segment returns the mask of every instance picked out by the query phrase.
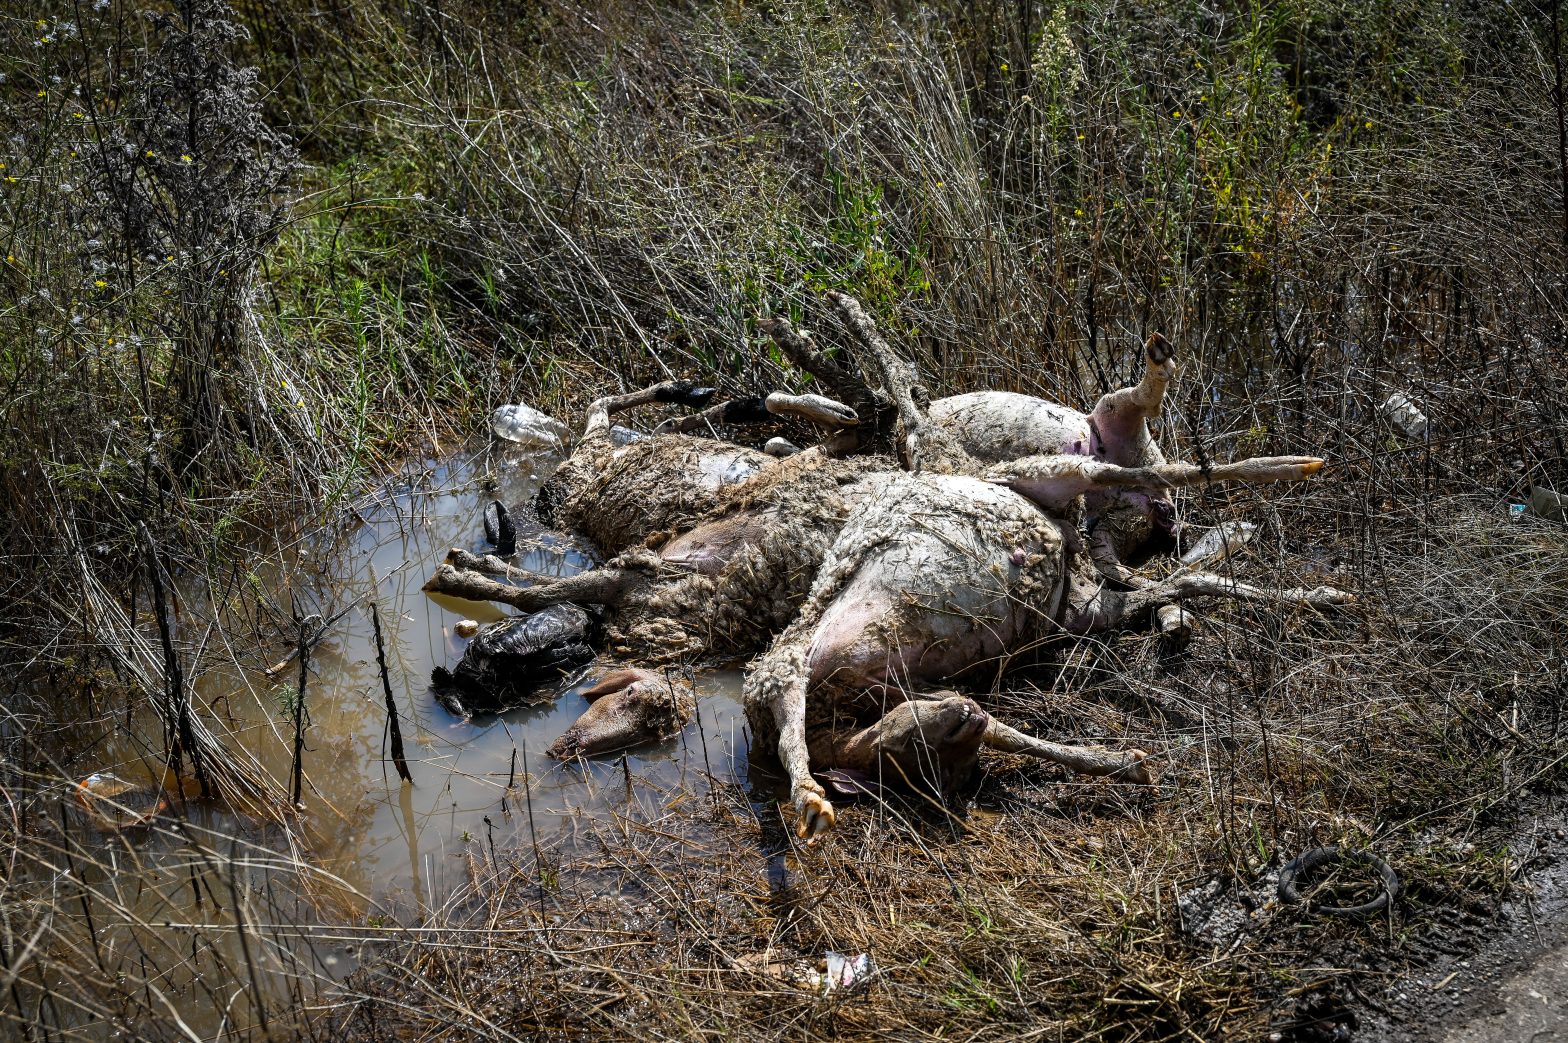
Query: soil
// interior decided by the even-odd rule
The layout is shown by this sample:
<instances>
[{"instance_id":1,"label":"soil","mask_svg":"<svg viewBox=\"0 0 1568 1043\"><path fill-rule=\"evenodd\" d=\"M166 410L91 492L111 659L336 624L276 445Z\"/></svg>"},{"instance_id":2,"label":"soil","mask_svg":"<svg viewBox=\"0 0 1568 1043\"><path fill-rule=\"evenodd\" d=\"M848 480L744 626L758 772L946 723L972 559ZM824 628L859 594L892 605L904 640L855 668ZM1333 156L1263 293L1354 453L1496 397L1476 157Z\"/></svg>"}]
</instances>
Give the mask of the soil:
<instances>
[{"instance_id":1,"label":"soil","mask_svg":"<svg viewBox=\"0 0 1568 1043\"><path fill-rule=\"evenodd\" d=\"M1388 1010L1364 1015L1356 1039L1409 1043L1516 1043L1541 1043L1568 1039L1568 812L1560 798L1532 816L1510 846L1519 853L1521 865L1510 899L1501 903L1493 921L1474 924L1416 946L1428 956L1394 978L1381 999Z\"/></svg>"}]
</instances>

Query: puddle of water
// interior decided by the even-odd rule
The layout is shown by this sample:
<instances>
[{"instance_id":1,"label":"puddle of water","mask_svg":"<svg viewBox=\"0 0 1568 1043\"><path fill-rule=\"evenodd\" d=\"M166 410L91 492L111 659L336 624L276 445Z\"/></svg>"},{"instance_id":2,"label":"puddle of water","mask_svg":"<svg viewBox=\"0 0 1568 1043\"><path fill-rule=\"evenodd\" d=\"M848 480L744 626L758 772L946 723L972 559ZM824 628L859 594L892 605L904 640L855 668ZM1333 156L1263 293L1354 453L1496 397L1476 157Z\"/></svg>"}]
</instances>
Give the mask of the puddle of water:
<instances>
[{"instance_id":1,"label":"puddle of water","mask_svg":"<svg viewBox=\"0 0 1568 1043\"><path fill-rule=\"evenodd\" d=\"M491 498L513 505L527 503L556 462L513 453L479 453L426 462L421 478L361 512L362 520L332 546L305 547L303 554L322 562L338 603L377 601L414 784L405 791L385 755L386 713L369 612L352 609L313 652L306 699L311 721L306 759L306 803L318 860L366 893L438 900L451 886L450 873L475 837L509 844L528 828L516 813L520 789L502 807L508 784L530 776L534 828L542 839L564 830L571 816L605 810L604 789L623 792L619 759L561 765L543 752L588 706L580 694L604 671L599 661L555 700L490 717L465 720L451 716L431 698L431 669L456 664L467 642L452 631L458 619L501 615L491 606L427 596L419 589L452 545L483 552L482 511ZM629 771L662 788L700 780L686 776L705 770L700 745L714 774L731 777L742 745L738 671L720 671L697 678L701 719L672 741L627 753ZM298 673L291 667L271 687L257 686L251 706L233 713L248 745L276 778L288 777L293 740L286 714ZM554 533L520 533L520 568L548 575L567 575L592 566L590 555ZM200 691L211 703L223 688L242 689L243 679L219 672L205 676ZM498 483L490 492L484 480L492 466Z\"/></svg>"},{"instance_id":2,"label":"puddle of water","mask_svg":"<svg viewBox=\"0 0 1568 1043\"><path fill-rule=\"evenodd\" d=\"M488 718L456 719L434 701L429 681L433 667L455 665L467 643L452 628L462 618L500 618L495 607L427 596L420 588L452 545L483 552L482 511L490 499L524 505L557 461L487 449L418 463L351 510L348 524L305 540L219 598L184 597L181 616L187 639L212 615L196 605L226 602L225 624L207 631L207 661L195 688L227 745L248 751L281 784L291 777L297 662L268 679L261 668L286 656L287 645L257 648L258 633L234 622L236 598L269 598L285 607L295 597L327 616L353 605L311 652L305 702L308 712L301 821L291 836L218 806L192 801L185 812L191 828L212 831L210 845L222 851L232 837L285 854L293 843L308 863L348 885L343 889L302 886L288 872L214 870L212 908L232 905L236 891L267 896L253 923L380 923L370 903L395 909L405 924L441 904L468 879L471 859L528 847L568 845L583 821L625 807L628 774L638 801L659 803L666 793L705 791L708 776L731 779L745 771L739 670L711 670L696 678L700 718L671 740L611 759L561 764L543 752L588 707L581 694L607 666L597 661L553 700ZM128 904L146 923L166 922L187 903L161 881L180 874L169 867L190 861L190 830L157 829L111 838L134 856L118 863L109 886L149 897ZM96 749L93 765L128 779L156 777L161 726L146 712L134 729L120 729ZM519 532L520 567L548 575L569 575L592 565L591 555L556 534ZM277 969L287 972L299 961L333 977L347 974L356 963L352 945L314 944L304 932L277 932ZM377 603L413 785L402 785L389 758L384 697L368 603ZM165 982L171 990L190 992L211 969L193 959L190 979ZM165 933L152 944L180 946ZM249 954L226 953L232 964Z\"/></svg>"}]
</instances>

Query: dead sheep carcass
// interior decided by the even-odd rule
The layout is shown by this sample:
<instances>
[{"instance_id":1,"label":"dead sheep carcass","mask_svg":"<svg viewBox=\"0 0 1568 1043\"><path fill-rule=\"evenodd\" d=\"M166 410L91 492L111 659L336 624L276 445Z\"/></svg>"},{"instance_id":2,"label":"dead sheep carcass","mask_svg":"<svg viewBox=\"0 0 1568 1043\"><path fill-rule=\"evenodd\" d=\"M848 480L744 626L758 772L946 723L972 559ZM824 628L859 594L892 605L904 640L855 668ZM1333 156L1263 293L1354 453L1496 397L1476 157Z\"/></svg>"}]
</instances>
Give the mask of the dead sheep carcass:
<instances>
[{"instance_id":1,"label":"dead sheep carcass","mask_svg":"<svg viewBox=\"0 0 1568 1043\"><path fill-rule=\"evenodd\" d=\"M1265 590L1212 574L1190 573L1123 591L1109 585L1069 518L1084 494L1122 490L1158 491L1212 481L1274 482L1305 479L1322 468L1322 460L1306 457L1260 458L1206 468L1180 463L1127 468L1080 455L1040 455L993 466L976 475L977 463L916 404L907 370L883 343L873 347L898 414L900 446L921 472L889 475L838 533L799 615L749 671L743 696L756 743L775 746L787 773L802 835L812 836L833 826L835 811L811 771L837 768L841 736L874 727L892 711L907 717L923 709L903 707L931 685L981 668L996 673L1010 657L1053 636L1107 630L1152 609L1193 596L1210 595L1324 605L1351 600L1337 590ZM988 747L1045 758L1087 773L1146 778L1145 754L1063 746L1027 736L996 720L970 715L966 725ZM938 768L944 751L927 751Z\"/></svg>"},{"instance_id":2,"label":"dead sheep carcass","mask_svg":"<svg viewBox=\"0 0 1568 1043\"><path fill-rule=\"evenodd\" d=\"M582 432L569 456L542 486L534 504L542 523L588 540L605 557L642 544L654 533L680 527L682 523L711 509L720 490L759 474L776 461L768 453L736 444L677 432L696 428L698 423L744 424L791 415L831 429L852 426L859 421L853 409L821 396L774 393L761 398L732 401L668 426L660 433L619 446L612 436L611 417L625 410L654 402L697 406L705 404L714 392L685 381L667 381L636 392L597 399L590 405Z\"/></svg>"}]
</instances>

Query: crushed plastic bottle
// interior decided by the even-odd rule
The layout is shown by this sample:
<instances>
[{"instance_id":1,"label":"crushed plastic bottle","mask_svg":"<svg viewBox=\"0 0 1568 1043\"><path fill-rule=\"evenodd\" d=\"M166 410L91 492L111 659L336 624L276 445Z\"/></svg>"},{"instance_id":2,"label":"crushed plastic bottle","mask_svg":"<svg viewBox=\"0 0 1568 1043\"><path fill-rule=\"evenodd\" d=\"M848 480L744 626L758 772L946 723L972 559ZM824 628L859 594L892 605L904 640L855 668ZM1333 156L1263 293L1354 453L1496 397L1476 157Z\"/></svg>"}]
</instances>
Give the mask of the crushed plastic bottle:
<instances>
[{"instance_id":1,"label":"crushed plastic bottle","mask_svg":"<svg viewBox=\"0 0 1568 1043\"><path fill-rule=\"evenodd\" d=\"M1534 485L1531 489L1526 510L1522 512L1541 519L1553 521L1568 521L1568 496L1540 485Z\"/></svg>"},{"instance_id":2,"label":"crushed plastic bottle","mask_svg":"<svg viewBox=\"0 0 1568 1043\"><path fill-rule=\"evenodd\" d=\"M763 450L767 455L778 458L783 458L797 454L801 452L801 448L781 437L775 437L768 440Z\"/></svg>"},{"instance_id":3,"label":"crushed plastic bottle","mask_svg":"<svg viewBox=\"0 0 1568 1043\"><path fill-rule=\"evenodd\" d=\"M491 430L497 437L529 448L550 449L559 449L568 435L568 428L559 421L526 404L512 404L499 407L493 414L491 420Z\"/></svg>"},{"instance_id":4,"label":"crushed plastic bottle","mask_svg":"<svg viewBox=\"0 0 1568 1043\"><path fill-rule=\"evenodd\" d=\"M1427 417L1411 398L1400 392L1395 392L1384 401L1379 411L1392 423L1409 438L1417 440L1425 440L1430 432L1430 423Z\"/></svg>"},{"instance_id":5,"label":"crushed plastic bottle","mask_svg":"<svg viewBox=\"0 0 1568 1043\"><path fill-rule=\"evenodd\" d=\"M96 772L79 781L75 789L75 799L97 829L106 832L127 830L147 824L168 806L162 793L150 786L128 782L109 772Z\"/></svg>"},{"instance_id":6,"label":"crushed plastic bottle","mask_svg":"<svg viewBox=\"0 0 1568 1043\"><path fill-rule=\"evenodd\" d=\"M1208 531L1179 558L1180 562L1187 567L1216 564L1246 545L1256 535L1257 525L1244 521L1228 521Z\"/></svg>"}]
</instances>

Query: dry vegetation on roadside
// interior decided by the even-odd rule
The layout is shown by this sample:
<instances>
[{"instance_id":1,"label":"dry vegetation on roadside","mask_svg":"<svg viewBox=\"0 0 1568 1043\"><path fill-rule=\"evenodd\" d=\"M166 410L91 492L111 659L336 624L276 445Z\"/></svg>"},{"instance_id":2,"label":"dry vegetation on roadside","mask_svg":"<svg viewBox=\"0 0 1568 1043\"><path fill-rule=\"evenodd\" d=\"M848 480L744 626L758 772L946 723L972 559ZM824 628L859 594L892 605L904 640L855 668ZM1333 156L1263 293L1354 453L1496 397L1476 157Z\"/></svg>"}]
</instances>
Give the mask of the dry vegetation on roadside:
<instances>
[{"instance_id":1,"label":"dry vegetation on roadside","mask_svg":"<svg viewBox=\"0 0 1568 1043\"><path fill-rule=\"evenodd\" d=\"M0 17L0 296L1 661L9 677L1 720L0 1019L39 1038L187 1036L154 970L104 957L97 933L138 932L102 864L120 856L63 820L61 789L94 741L149 698L174 706L182 674L211 653L198 626L158 639L149 568L229 599L285 531L321 523L411 445L474 429L486 408L520 399L551 408L667 374L711 379L730 391L810 382L771 353L755 319L782 311L834 341L819 294L853 292L937 389L1012 388L1084 405L1131 374L1141 335L1162 328L1187 360L1160 438L1182 458L1313 451L1331 459L1331 475L1287 496L1189 497L1192 522L1244 517L1263 526L1241 574L1351 587L1364 601L1332 619L1215 611L1187 654L1165 657L1147 634L1076 644L1008 683L1003 705L1043 732L1131 741L1165 756L1159 791L1133 795L999 759L957 819L916 802L852 810L840 832L808 851L794 850L763 785L719 780L716 801L651 802L573 851L502 853L432 924L340 987L299 966L292 987L239 1000L232 1038L832 1037L1165 1040L1289 1034L1303 1000L1376 1004L1379 979L1457 917L1484 917L1520 880L1534 852L1509 845L1511 814L1560 782L1568 557L1562 525L1506 516L1531 483L1568 489L1563 25L1556 2L1187 4L737 3L342 4L46 0ZM1306 845L1342 842L1375 847L1406 876L1408 896L1388 921L1327 925L1265 908L1271 870ZM870 950L883 974L865 993L822 1001L759 966ZM263 851L174 830L168 871L209 864L234 880L273 861ZM1179 898L1207 886L1254 925L1240 940L1185 913ZM1394 390L1410 394L1431 417L1431 438L1414 440L1375 408ZM222 951L235 982L258 973L227 931L179 938L181 949ZM293 626L276 591L247 608L259 633ZM182 740L177 723L145 743L154 758Z\"/></svg>"}]
</instances>

